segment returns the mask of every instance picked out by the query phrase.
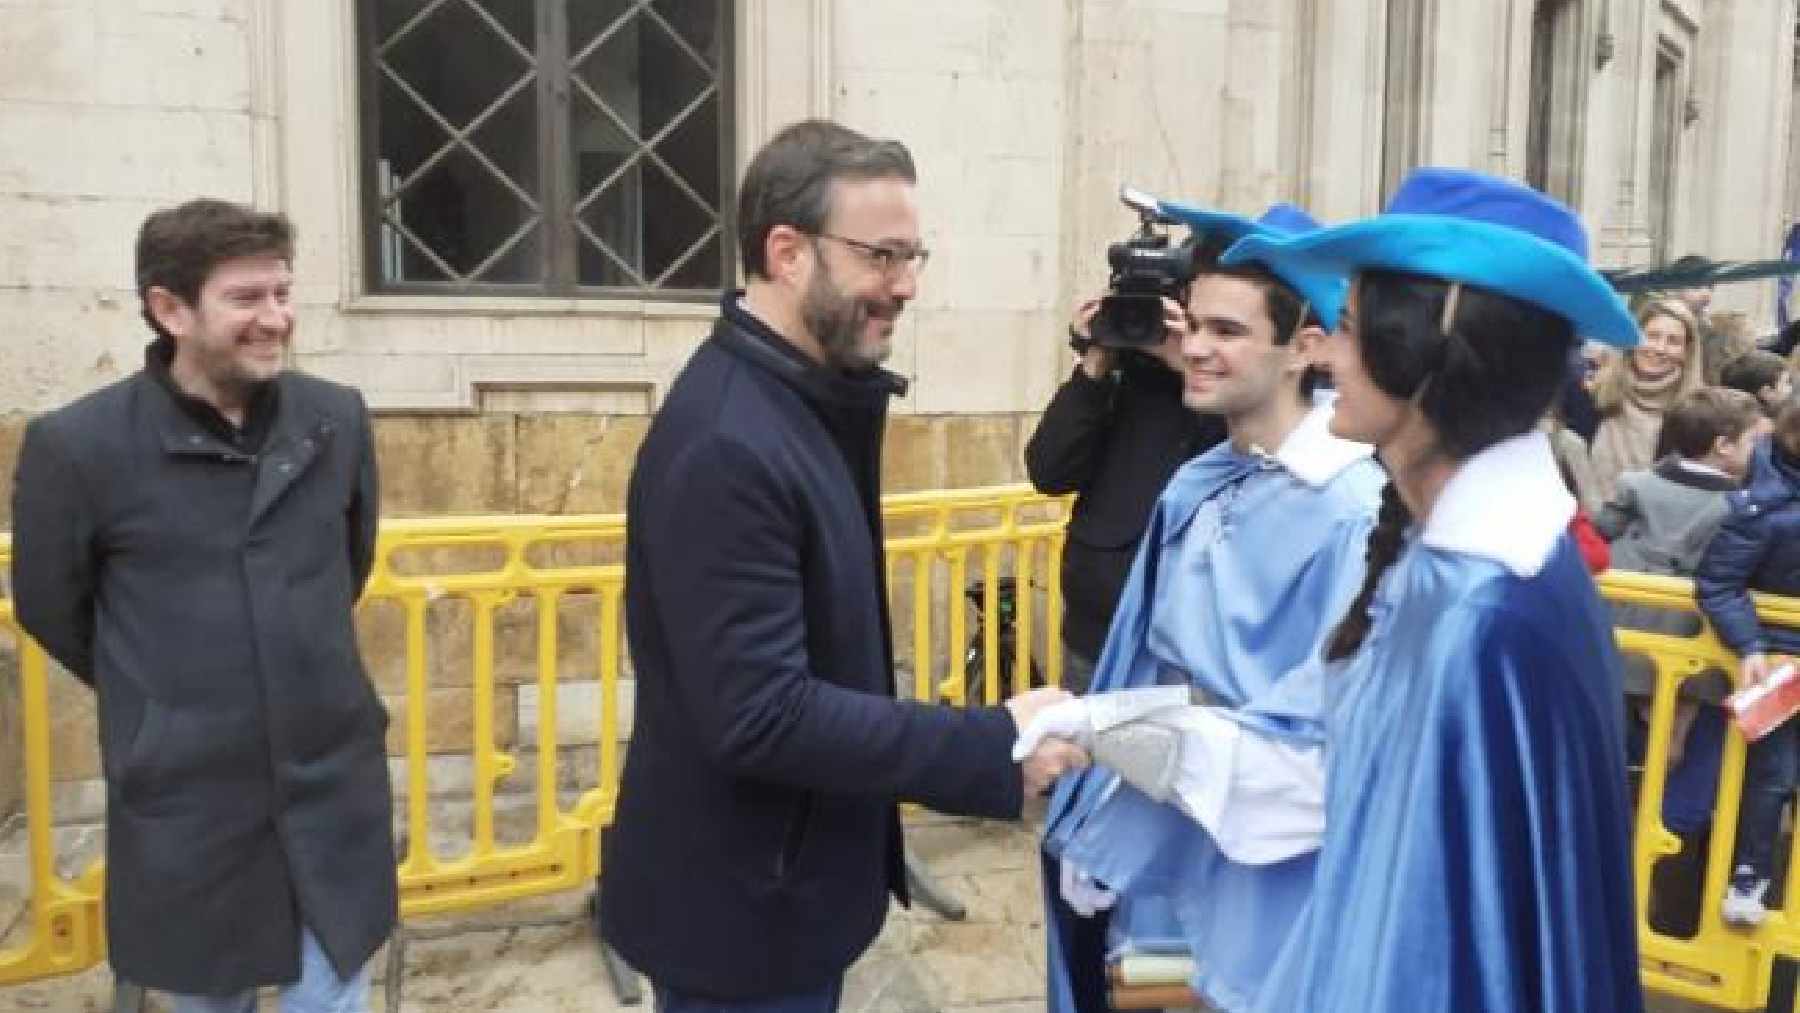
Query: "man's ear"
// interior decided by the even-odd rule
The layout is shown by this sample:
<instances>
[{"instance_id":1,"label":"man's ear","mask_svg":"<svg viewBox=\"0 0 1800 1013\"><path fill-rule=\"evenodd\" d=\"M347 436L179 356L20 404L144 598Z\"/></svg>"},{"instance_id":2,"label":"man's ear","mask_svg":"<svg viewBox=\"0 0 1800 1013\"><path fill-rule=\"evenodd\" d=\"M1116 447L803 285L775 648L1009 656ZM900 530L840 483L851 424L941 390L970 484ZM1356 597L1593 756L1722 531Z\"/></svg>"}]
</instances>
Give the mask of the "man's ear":
<instances>
[{"instance_id":1,"label":"man's ear","mask_svg":"<svg viewBox=\"0 0 1800 1013\"><path fill-rule=\"evenodd\" d=\"M765 239L765 262L769 277L773 280L799 285L804 280L805 266L814 255L810 237L791 225L780 224L772 227Z\"/></svg>"},{"instance_id":2,"label":"man's ear","mask_svg":"<svg viewBox=\"0 0 1800 1013\"><path fill-rule=\"evenodd\" d=\"M145 292L145 304L150 315L169 335L185 338L192 330L193 309L183 300L168 289L158 286L152 286Z\"/></svg>"}]
</instances>

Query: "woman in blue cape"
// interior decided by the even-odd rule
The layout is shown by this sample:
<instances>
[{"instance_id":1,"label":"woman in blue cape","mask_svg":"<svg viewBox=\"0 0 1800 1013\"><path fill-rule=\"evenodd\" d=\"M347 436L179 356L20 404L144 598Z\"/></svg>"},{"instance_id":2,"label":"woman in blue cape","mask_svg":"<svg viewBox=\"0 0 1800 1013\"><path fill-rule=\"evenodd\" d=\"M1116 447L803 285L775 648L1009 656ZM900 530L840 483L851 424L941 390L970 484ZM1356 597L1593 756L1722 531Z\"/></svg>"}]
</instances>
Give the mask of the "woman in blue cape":
<instances>
[{"instance_id":1,"label":"woman in blue cape","mask_svg":"<svg viewBox=\"0 0 1800 1013\"><path fill-rule=\"evenodd\" d=\"M1338 322L1321 355L1338 391L1333 433L1373 444L1391 479L1368 549L1368 577L1327 648L1324 832L1309 904L1255 1001L1267 1013L1384 1013L1388 1011L1636 1011L1643 1008L1635 942L1619 666L1606 613L1565 529L1574 510L1544 437L1533 430L1558 392L1578 334L1628 348L1638 337L1632 318L1587 260L1586 232L1570 210L1519 184L1462 170L1425 169L1408 176L1386 213L1299 237L1247 236L1223 260L1263 263ZM1351 281L1342 309L1332 296L1345 277Z\"/></svg>"}]
</instances>

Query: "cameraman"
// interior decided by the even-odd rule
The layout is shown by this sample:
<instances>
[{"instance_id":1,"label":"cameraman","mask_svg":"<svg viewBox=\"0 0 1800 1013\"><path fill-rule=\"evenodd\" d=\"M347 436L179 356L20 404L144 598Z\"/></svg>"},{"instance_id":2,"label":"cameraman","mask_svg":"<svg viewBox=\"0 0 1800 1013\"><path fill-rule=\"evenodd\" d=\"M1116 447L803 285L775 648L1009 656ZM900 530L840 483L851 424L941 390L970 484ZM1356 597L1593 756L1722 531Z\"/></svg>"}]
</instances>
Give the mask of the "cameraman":
<instances>
[{"instance_id":1,"label":"cameraman","mask_svg":"<svg viewBox=\"0 0 1800 1013\"><path fill-rule=\"evenodd\" d=\"M1074 693L1085 693L1152 506L1177 467L1221 441L1226 433L1220 417L1195 413L1183 405L1183 366L1178 338L1165 336L1161 344L1144 350L1106 348L1093 341L1088 329L1102 302L1096 297L1078 305L1069 334L1081 357L1069 379L1055 392L1025 450L1026 469L1035 488L1044 494L1076 493L1062 563L1064 665L1062 686Z\"/></svg>"}]
</instances>

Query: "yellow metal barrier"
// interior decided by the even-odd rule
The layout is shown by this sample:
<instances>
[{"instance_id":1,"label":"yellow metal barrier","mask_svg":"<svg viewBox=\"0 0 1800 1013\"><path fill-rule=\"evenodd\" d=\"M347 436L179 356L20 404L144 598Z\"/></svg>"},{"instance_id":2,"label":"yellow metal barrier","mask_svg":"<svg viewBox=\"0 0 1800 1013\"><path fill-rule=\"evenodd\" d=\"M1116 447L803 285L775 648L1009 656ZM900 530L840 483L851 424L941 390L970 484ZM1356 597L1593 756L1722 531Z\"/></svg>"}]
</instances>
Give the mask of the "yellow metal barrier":
<instances>
[{"instance_id":1,"label":"yellow metal barrier","mask_svg":"<svg viewBox=\"0 0 1800 1013\"><path fill-rule=\"evenodd\" d=\"M358 611L398 609L404 629L403 785L405 854L398 868L404 917L466 910L588 885L599 872L599 833L612 821L618 790L623 732L623 517L518 516L394 520L383 523L374 570ZM980 698L997 700L1024 686L1036 656L1045 656L1048 680L1059 679L1060 653L1040 650L1034 617L1045 616L1044 644L1060 642L1059 566L1066 506L1021 486L892 496L885 499L889 588L900 668L913 671L911 690L921 698L967 698L965 588L972 558L985 584ZM29 845L30 892L26 939L0 953L0 985L77 972L104 960L102 869L98 862L71 879L59 875L53 846L47 664L41 649L18 633L9 597L0 599L0 624L15 636L23 705L25 814ZM428 638L431 611L452 603L468 611L472 822L466 852L446 859L434 848L428 708L435 654L449 653L444 638ZM536 769L534 826L527 841L502 842L496 832L496 786L518 771L516 756L501 747L496 711L496 614L518 600L535 604ZM568 805L559 792L558 686L567 678L560 605L588 600L600 699L592 720L598 757L594 783ZM1011 576L1018 587L1012 687L1001 687L999 579ZM10 561L10 539L0 543L0 568Z\"/></svg>"},{"instance_id":2,"label":"yellow metal barrier","mask_svg":"<svg viewBox=\"0 0 1800 1013\"><path fill-rule=\"evenodd\" d=\"M1647 749L1634 827L1634 865L1641 959L1646 988L1724 1009L1759 1010L1766 1004L1775 956L1800 958L1800 885L1791 853L1783 907L1752 932L1724 925L1719 908L1729 878L1744 771L1745 743L1735 729L1726 736L1711 834L1708 842L1698 930L1691 940L1659 934L1649 924L1647 908L1654 865L1680 851L1680 842L1662 821L1672 727L1682 682L1709 669L1720 669L1736 677L1737 659L1706 625L1689 637L1619 628L1616 635L1622 650L1647 655L1657 667ZM1602 593L1609 601L1698 616L1691 584L1686 580L1611 572L1600 579ZM1800 628L1800 600L1757 595L1757 613L1765 624Z\"/></svg>"},{"instance_id":3,"label":"yellow metal barrier","mask_svg":"<svg viewBox=\"0 0 1800 1013\"><path fill-rule=\"evenodd\" d=\"M623 725L623 518L519 516L394 520L383 524L374 573L359 609L398 608L404 629L404 856L399 866L403 914L410 917L471 909L586 886L599 872L599 833L611 822L617 795ZM1046 682L1060 681L1060 598L1060 564L1067 504L1019 486L890 496L885 501L888 592L900 669L912 675L901 691L922 699L997 701L1026 687L1039 657ZM1692 637L1619 629L1620 647L1652 657L1657 671L1648 749L1635 821L1636 898L1645 987L1724 1009L1761 1009L1775 956L1800 957L1800 889L1788 890L1783 908L1752 933L1723 926L1717 901L1725 891L1742 782L1744 743L1735 732L1727 736L1697 936L1682 940L1652 931L1646 916L1652 868L1680 846L1661 820L1671 730L1681 682L1711 667L1735 672L1736 659L1706 627ZM105 959L101 868L98 863L69 878L59 874L53 845L47 665L42 651L17 632L10 598L0 598L0 626L16 637L24 735L24 790L30 884L26 940L0 952L0 985L77 972ZM446 644L428 637L430 611L448 602L468 609L472 823L466 852L446 859L434 848L428 708L434 657ZM496 834L495 787L519 770L515 754L501 748L496 715L496 615L512 602L536 605L532 683L538 699L533 828L527 841L503 843ZM561 605L588 601L599 695L593 721L597 755L594 782L569 803L559 791L558 687L567 680ZM1686 581L1611 572L1600 581L1608 600L1693 614L1692 589ZM1800 600L1758 598L1759 612L1768 623L1800 627ZM1001 580L1012 578L1017 594L1010 656L1004 660ZM963 596L972 579L980 579L981 637L972 643ZM10 541L0 541L0 566L10 559Z\"/></svg>"}]
</instances>

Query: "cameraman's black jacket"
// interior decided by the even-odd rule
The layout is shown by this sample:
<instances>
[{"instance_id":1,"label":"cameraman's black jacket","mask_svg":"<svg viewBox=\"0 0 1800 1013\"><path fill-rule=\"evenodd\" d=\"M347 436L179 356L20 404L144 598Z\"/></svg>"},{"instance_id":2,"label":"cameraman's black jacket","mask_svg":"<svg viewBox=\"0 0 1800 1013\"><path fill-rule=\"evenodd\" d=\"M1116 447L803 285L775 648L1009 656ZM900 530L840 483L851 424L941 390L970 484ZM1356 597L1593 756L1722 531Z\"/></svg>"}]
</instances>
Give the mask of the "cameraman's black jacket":
<instances>
[{"instance_id":1,"label":"cameraman's black jacket","mask_svg":"<svg viewBox=\"0 0 1800 1013\"><path fill-rule=\"evenodd\" d=\"M1062 583L1065 606L1063 635L1066 645L1091 660L1097 658L1152 507L1175 470L1188 459L1220 442L1226 435L1222 418L1194 413L1183 405L1181 376L1141 353L1117 353L1117 365L1107 379L1092 380L1078 366L1052 399L1024 452L1032 485L1045 494L1077 493L1063 560Z\"/></svg>"}]
</instances>

